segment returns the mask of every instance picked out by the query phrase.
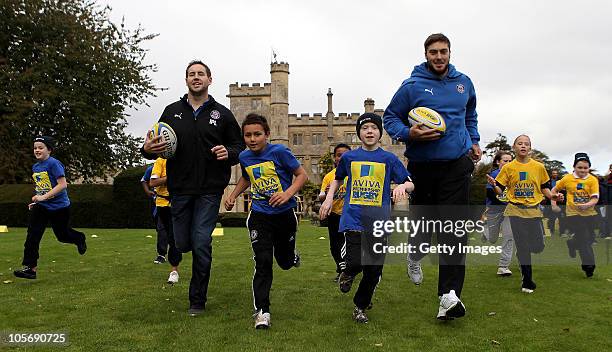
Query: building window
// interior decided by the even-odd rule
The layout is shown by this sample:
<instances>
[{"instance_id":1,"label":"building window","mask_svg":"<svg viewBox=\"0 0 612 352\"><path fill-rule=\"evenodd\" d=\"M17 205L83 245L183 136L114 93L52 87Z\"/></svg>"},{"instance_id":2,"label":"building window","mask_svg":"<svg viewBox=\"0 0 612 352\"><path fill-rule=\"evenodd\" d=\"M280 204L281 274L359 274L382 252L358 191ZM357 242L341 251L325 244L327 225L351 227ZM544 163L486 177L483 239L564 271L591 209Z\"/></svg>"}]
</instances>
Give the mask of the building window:
<instances>
[{"instance_id":1,"label":"building window","mask_svg":"<svg viewBox=\"0 0 612 352\"><path fill-rule=\"evenodd\" d=\"M295 133L297 134L293 134L293 145L302 145L302 141L303 135L300 133Z\"/></svg>"},{"instance_id":2,"label":"building window","mask_svg":"<svg viewBox=\"0 0 612 352\"><path fill-rule=\"evenodd\" d=\"M311 171L314 175L318 175L320 173L320 169L319 164L320 158L316 157L312 157L310 158L311 162Z\"/></svg>"},{"instance_id":3,"label":"building window","mask_svg":"<svg viewBox=\"0 0 612 352\"><path fill-rule=\"evenodd\" d=\"M312 145L318 145L322 144L323 137L322 133L313 133L312 136Z\"/></svg>"},{"instance_id":4,"label":"building window","mask_svg":"<svg viewBox=\"0 0 612 352\"><path fill-rule=\"evenodd\" d=\"M355 144L359 143L359 140L356 133L348 132L349 133L345 133L345 141L350 144Z\"/></svg>"},{"instance_id":5,"label":"building window","mask_svg":"<svg viewBox=\"0 0 612 352\"><path fill-rule=\"evenodd\" d=\"M261 110L263 105L262 103L262 99L252 99L251 102L251 106L252 110Z\"/></svg>"}]
</instances>

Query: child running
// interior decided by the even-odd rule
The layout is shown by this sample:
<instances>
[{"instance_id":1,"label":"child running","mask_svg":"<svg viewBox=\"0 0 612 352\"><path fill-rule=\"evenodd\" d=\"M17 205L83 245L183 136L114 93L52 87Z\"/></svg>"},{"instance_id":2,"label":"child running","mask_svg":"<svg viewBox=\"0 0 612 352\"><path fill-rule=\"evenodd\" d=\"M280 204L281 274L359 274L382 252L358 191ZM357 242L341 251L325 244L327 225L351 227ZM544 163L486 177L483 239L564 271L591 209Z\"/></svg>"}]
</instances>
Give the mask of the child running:
<instances>
[{"instance_id":1,"label":"child running","mask_svg":"<svg viewBox=\"0 0 612 352\"><path fill-rule=\"evenodd\" d=\"M341 251L345 241L343 233L339 232L339 227L346 190L346 185L347 177L339 187L333 196L333 200L331 212L328 217L328 230L330 247L330 251L336 265L336 275L333 281L337 283L341 272L345 267L345 263L342 258ZM341 143L335 146L333 154L334 158L334 169L325 175L322 181L319 197L319 201L324 201L330 185L335 179L336 168L343 154L352 149L347 144Z\"/></svg>"},{"instance_id":2,"label":"child running","mask_svg":"<svg viewBox=\"0 0 612 352\"><path fill-rule=\"evenodd\" d=\"M395 155L382 149L379 144L382 132L382 118L374 113L365 113L358 118L356 125L356 131L362 143L360 148L346 152L341 158L336 170L335 179L331 184L325 200L320 209L320 218L325 219L332 210L334 194L344 181L345 177L348 177L345 199L339 230L345 234L345 254L343 258L346 262L346 267L339 277L339 288L344 293L349 292L356 275L363 271L363 275L353 299L354 304L353 319L360 323L368 323L368 318L365 311L370 305L376 287L381 279L385 255L376 251L377 245L386 243L386 236L376 237L372 230L372 221L389 219L391 209L391 181L399 185L392 192L395 203L404 199L414 188L406 168ZM366 253L362 258L362 249Z\"/></svg>"},{"instance_id":3,"label":"child running","mask_svg":"<svg viewBox=\"0 0 612 352\"><path fill-rule=\"evenodd\" d=\"M242 129L244 140L248 148L239 155L242 175L231 195L225 200L224 205L227 211L232 209L238 196L250 186L252 198L251 210L247 219L247 225L254 254L255 268L252 287L253 291L255 313L255 329L268 329L271 323L270 308L270 291L273 279L273 257L282 270L300 266L300 258L295 249L298 220L294 212L297 205L294 195L301 189L307 179L307 174L296 158L286 146L268 143L270 128L265 117L255 114L248 114L242 124Z\"/></svg>"},{"instance_id":4,"label":"child running","mask_svg":"<svg viewBox=\"0 0 612 352\"><path fill-rule=\"evenodd\" d=\"M499 173L504 165L512 161L512 156L510 152L506 151L500 151L495 154L492 164L494 169L487 176L488 183L486 187L486 203L487 207L486 212L486 225L484 235L486 240L493 244L497 242L500 232L502 233L502 244L501 242L502 252L498 264L497 276L511 276L512 272L509 268L512 258L514 246L512 232L509 218L504 216L504 212L508 200L505 192L498 194L495 191L495 178Z\"/></svg>"},{"instance_id":5,"label":"child running","mask_svg":"<svg viewBox=\"0 0 612 352\"><path fill-rule=\"evenodd\" d=\"M26 240L24 246L24 255L22 263L24 267L20 270L15 270L14 275L19 278L36 279L37 275L40 243L47 225L50 221L54 233L59 242L75 244L79 254L84 255L87 249L86 238L84 234L69 227L70 202L67 192L67 184L64 167L62 163L49 155L54 150L55 142L53 138L46 136L41 136L34 139L34 155L37 161L32 168L32 176L35 183L35 194L32 198L32 203L28 205L30 212L29 223Z\"/></svg>"},{"instance_id":6,"label":"child running","mask_svg":"<svg viewBox=\"0 0 612 352\"><path fill-rule=\"evenodd\" d=\"M155 202L157 210L158 223L159 227L164 228L167 241L167 247L164 245L162 249L168 252L168 261L172 267L167 282L172 285L178 283L179 279L178 267L182 259L182 253L176 247L172 224L170 196L167 186L166 163L166 159L161 158L157 158L152 169L150 180L150 185L155 188L156 195ZM160 250L159 241L159 231L158 234L158 251Z\"/></svg>"},{"instance_id":7,"label":"child running","mask_svg":"<svg viewBox=\"0 0 612 352\"><path fill-rule=\"evenodd\" d=\"M551 198L549 177L543 164L530 158L531 148L531 139L526 135L520 135L514 140L513 147L516 156L515 160L505 165L497 176L495 188L496 193L500 194L507 189L508 204L504 212L505 216L509 217L514 240L517 250L517 257L519 261L522 278L522 293L533 293L536 288L536 284L533 280L532 274L531 253L541 253L545 247L544 240L544 233L542 219L543 215L539 205L545 197Z\"/></svg>"},{"instance_id":8,"label":"child running","mask_svg":"<svg viewBox=\"0 0 612 352\"><path fill-rule=\"evenodd\" d=\"M569 255L572 259L576 257L576 250L580 254L582 265L582 269L588 278L592 277L595 269L595 261L594 252L592 246L594 239L594 227L597 217L597 213L594 207L598 203L599 193L599 186L597 178L590 174L591 161L586 153L576 153L573 166L574 170L573 174L567 174L560 180L552 190L553 197L552 202L553 211L559 212L560 210L556 203L560 190L567 190L567 200L566 213L568 225L574 236L567 241L567 245L569 250Z\"/></svg>"}]
</instances>

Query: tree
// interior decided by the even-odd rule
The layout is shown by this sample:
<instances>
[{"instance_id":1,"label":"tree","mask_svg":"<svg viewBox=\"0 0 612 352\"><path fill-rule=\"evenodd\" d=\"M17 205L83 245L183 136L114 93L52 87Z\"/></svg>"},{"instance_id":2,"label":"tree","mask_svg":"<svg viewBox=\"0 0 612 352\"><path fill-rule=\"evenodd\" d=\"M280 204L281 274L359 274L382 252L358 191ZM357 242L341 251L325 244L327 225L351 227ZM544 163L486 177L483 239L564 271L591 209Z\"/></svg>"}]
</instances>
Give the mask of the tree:
<instances>
[{"instance_id":1,"label":"tree","mask_svg":"<svg viewBox=\"0 0 612 352\"><path fill-rule=\"evenodd\" d=\"M559 175L563 175L567 173L567 172L562 162L557 160L550 160L548 155L545 153L536 149L532 149L531 156L534 159L544 164L545 167L549 174L550 174L552 170L558 170Z\"/></svg>"},{"instance_id":2,"label":"tree","mask_svg":"<svg viewBox=\"0 0 612 352\"><path fill-rule=\"evenodd\" d=\"M68 177L89 179L132 166L140 161L138 147L143 141L126 133L127 120L126 109L145 103L146 98L155 94L156 90L149 75L156 70L156 66L145 63L146 50L141 46L158 35L145 35L141 27L131 30L126 29L123 22L119 27L109 20L110 9L85 0L2 0L0 7L0 96L0 183L29 182L32 161L32 137L41 134L53 136L59 143L53 155L64 163Z\"/></svg>"},{"instance_id":3,"label":"tree","mask_svg":"<svg viewBox=\"0 0 612 352\"><path fill-rule=\"evenodd\" d=\"M319 161L319 166L323 175L325 175L331 171L334 167L334 160L332 156L332 153L328 151L328 152L321 156L320 160Z\"/></svg>"},{"instance_id":4,"label":"tree","mask_svg":"<svg viewBox=\"0 0 612 352\"><path fill-rule=\"evenodd\" d=\"M484 147L485 152L485 156L486 155L490 157L494 157L497 152L502 150L507 151L511 151L512 149L510 145L509 145L507 141L507 137L503 135L500 133L498 133L496 139L493 141L489 143Z\"/></svg>"}]
</instances>

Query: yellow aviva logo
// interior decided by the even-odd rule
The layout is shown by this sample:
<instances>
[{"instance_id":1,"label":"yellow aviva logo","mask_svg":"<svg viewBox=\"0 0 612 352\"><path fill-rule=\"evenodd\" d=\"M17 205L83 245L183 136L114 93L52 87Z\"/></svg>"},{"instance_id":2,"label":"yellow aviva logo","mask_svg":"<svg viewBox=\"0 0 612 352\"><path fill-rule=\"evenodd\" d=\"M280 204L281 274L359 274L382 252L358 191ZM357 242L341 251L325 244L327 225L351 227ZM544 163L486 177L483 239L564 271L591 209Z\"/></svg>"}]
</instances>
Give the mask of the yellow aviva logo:
<instances>
[{"instance_id":1,"label":"yellow aviva logo","mask_svg":"<svg viewBox=\"0 0 612 352\"><path fill-rule=\"evenodd\" d=\"M52 185L47 172L43 171L38 173L33 173L33 179L36 185L35 190L37 194L43 194L48 192L52 190Z\"/></svg>"},{"instance_id":2,"label":"yellow aviva logo","mask_svg":"<svg viewBox=\"0 0 612 352\"><path fill-rule=\"evenodd\" d=\"M384 179L386 172L386 165L382 163L372 162L361 162L355 161L351 163L351 174L352 178L350 194L350 204L374 206L382 207L382 200L384 184Z\"/></svg>"},{"instance_id":3,"label":"yellow aviva logo","mask_svg":"<svg viewBox=\"0 0 612 352\"><path fill-rule=\"evenodd\" d=\"M254 199L262 199L269 198L274 193L283 191L282 186L274 165L273 161L269 161L257 164L247 167L246 170L250 180L252 193Z\"/></svg>"}]
</instances>

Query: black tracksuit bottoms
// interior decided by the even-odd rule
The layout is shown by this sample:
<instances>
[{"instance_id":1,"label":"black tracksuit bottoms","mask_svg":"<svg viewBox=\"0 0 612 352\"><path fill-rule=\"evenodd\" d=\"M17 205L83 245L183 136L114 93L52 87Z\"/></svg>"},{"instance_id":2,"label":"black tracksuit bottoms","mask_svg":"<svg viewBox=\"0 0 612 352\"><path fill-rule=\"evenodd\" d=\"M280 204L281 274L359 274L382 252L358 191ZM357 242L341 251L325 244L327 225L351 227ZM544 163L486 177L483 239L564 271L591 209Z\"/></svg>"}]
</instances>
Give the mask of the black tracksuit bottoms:
<instances>
[{"instance_id":1,"label":"black tracksuit bottoms","mask_svg":"<svg viewBox=\"0 0 612 352\"><path fill-rule=\"evenodd\" d=\"M247 226L254 255L255 269L252 285L255 312L261 310L265 313L270 311L270 291L273 279L273 258L275 258L277 263L281 269L287 270L295 266L298 261L295 250L297 227L297 218L293 208L280 214L266 214L254 211L251 211L247 219Z\"/></svg>"}]
</instances>

